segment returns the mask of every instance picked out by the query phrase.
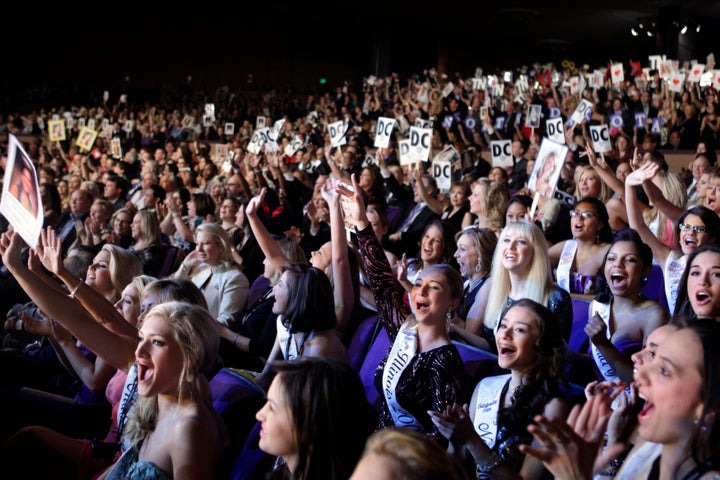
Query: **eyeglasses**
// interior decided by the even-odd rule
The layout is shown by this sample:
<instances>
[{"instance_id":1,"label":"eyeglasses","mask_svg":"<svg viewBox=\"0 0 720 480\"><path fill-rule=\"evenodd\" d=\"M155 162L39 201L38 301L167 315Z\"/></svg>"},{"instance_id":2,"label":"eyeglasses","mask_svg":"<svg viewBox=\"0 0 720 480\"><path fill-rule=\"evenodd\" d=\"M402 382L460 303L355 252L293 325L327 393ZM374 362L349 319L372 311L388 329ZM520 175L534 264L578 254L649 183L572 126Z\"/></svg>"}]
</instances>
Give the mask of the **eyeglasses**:
<instances>
[{"instance_id":1,"label":"eyeglasses","mask_svg":"<svg viewBox=\"0 0 720 480\"><path fill-rule=\"evenodd\" d=\"M689 225L682 223L679 226L680 231L691 231L696 234L701 234L706 232L707 231L707 227L703 226L699 226Z\"/></svg>"},{"instance_id":2,"label":"eyeglasses","mask_svg":"<svg viewBox=\"0 0 720 480\"><path fill-rule=\"evenodd\" d=\"M583 220L585 220L597 217L597 213L590 211L580 211L572 210L569 212L571 217L576 217L580 216Z\"/></svg>"}]
</instances>

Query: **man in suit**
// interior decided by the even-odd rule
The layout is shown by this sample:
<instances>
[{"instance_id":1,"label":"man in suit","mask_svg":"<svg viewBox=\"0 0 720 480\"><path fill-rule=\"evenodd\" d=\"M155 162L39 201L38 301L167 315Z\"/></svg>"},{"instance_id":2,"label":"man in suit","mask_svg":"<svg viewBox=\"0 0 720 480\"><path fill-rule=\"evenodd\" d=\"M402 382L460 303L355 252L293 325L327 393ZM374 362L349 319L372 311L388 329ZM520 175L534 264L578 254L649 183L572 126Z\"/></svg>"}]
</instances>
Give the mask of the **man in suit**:
<instances>
[{"instance_id":1,"label":"man in suit","mask_svg":"<svg viewBox=\"0 0 720 480\"><path fill-rule=\"evenodd\" d=\"M76 230L75 226L77 222L84 222L88 216L93 202L93 195L88 191L82 188L72 192L70 203L70 211L62 214L54 228L56 232L57 237L61 239L63 259L68 249L76 239Z\"/></svg>"},{"instance_id":2,"label":"man in suit","mask_svg":"<svg viewBox=\"0 0 720 480\"><path fill-rule=\"evenodd\" d=\"M429 222L440 217L426 203L422 201L417 185L413 184L414 204L408 211L401 226L394 232L388 236L388 241L386 248L399 258L405 253L409 259L418 255L420 246L419 245L424 229ZM434 197L438 196L438 189L434 178L428 174L423 174L422 180L427 190L427 194Z\"/></svg>"}]
</instances>

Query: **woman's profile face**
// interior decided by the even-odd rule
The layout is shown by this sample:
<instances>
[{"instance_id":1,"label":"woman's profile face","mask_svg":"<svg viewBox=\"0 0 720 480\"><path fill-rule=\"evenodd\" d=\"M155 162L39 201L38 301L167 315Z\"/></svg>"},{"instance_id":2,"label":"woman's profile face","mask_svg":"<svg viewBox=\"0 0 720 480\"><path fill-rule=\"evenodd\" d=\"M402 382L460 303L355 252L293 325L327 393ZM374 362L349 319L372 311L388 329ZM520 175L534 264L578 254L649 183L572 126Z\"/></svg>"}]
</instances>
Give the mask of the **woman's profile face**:
<instances>
[{"instance_id":1,"label":"woman's profile face","mask_svg":"<svg viewBox=\"0 0 720 480\"><path fill-rule=\"evenodd\" d=\"M261 428L259 446L261 450L273 456L281 457L287 461L298 455L297 435L293 418L288 399L288 394L282 381L283 377L282 373L274 378L268 390L266 404L256 413L256 419L261 422Z\"/></svg>"},{"instance_id":2,"label":"woman's profile face","mask_svg":"<svg viewBox=\"0 0 720 480\"><path fill-rule=\"evenodd\" d=\"M484 212L484 199L486 192L486 186L481 183L475 183L472 188L472 193L469 198L470 208L470 212L477 215L482 215Z\"/></svg>"},{"instance_id":3,"label":"woman's profile face","mask_svg":"<svg viewBox=\"0 0 720 480\"><path fill-rule=\"evenodd\" d=\"M700 394L704 390L703 368L703 347L695 333L689 329L681 329L667 336L658 347L654 358L637 370L635 377L638 384L638 393L645 401L645 408L638 415L639 426L638 433L644 440L666 444L687 442L695 429L694 420L702 416L703 402Z\"/></svg>"}]
</instances>

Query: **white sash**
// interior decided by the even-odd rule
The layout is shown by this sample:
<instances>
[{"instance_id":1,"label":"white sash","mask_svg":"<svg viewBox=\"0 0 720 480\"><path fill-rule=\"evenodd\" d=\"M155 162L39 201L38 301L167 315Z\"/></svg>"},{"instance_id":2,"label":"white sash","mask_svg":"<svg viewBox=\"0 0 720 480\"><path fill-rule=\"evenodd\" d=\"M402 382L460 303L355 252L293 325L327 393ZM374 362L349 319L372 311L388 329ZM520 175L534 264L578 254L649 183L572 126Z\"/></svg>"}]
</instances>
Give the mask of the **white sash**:
<instances>
[{"instance_id":1,"label":"white sash","mask_svg":"<svg viewBox=\"0 0 720 480\"><path fill-rule=\"evenodd\" d=\"M599 349L595 345L594 343L590 342L592 354L594 360L600 372L607 381L620 380L613 367L605 358ZM609 340L611 338L610 325L610 318L611 308L610 304L605 304L594 300L591 305L590 315L597 313L606 325L606 336Z\"/></svg>"},{"instance_id":2,"label":"white sash","mask_svg":"<svg viewBox=\"0 0 720 480\"><path fill-rule=\"evenodd\" d=\"M416 353L417 349L417 325L410 327L407 320L400 328L394 341L383 371L382 383L384 395L391 415L396 426L409 428L416 431L424 432L425 430L420 422L411 414L404 409L398 402L396 396L397 385L402 374Z\"/></svg>"},{"instance_id":3,"label":"white sash","mask_svg":"<svg viewBox=\"0 0 720 480\"><path fill-rule=\"evenodd\" d=\"M506 374L491 377L487 377L481 380L477 387L476 405L473 422L476 431L489 448L493 448L496 440L497 432L497 421L501 395L504 388L512 375Z\"/></svg>"},{"instance_id":4,"label":"white sash","mask_svg":"<svg viewBox=\"0 0 720 480\"><path fill-rule=\"evenodd\" d=\"M679 254L675 252L671 252L667 258L663 273L664 277L665 293L669 311L671 315L674 314L680 282L686 266L687 256L683 254Z\"/></svg>"},{"instance_id":5,"label":"white sash","mask_svg":"<svg viewBox=\"0 0 720 480\"><path fill-rule=\"evenodd\" d=\"M558 286L569 293L570 293L570 272L575 254L577 249L577 241L570 239L565 242L562 250L556 272L556 277Z\"/></svg>"}]
</instances>

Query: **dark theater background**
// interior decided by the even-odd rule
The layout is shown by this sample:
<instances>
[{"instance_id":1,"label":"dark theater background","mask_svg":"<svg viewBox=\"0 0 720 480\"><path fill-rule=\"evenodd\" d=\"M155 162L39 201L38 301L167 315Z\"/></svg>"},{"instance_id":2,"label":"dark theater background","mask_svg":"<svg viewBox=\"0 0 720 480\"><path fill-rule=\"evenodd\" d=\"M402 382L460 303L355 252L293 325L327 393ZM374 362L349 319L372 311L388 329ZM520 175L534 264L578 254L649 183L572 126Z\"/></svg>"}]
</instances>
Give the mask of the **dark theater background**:
<instances>
[{"instance_id":1,"label":"dark theater background","mask_svg":"<svg viewBox=\"0 0 720 480\"><path fill-rule=\"evenodd\" d=\"M6 16L3 29L5 57L0 68L1 107L21 107L44 95L126 88L143 89L182 84L191 76L193 85L242 87L315 88L323 78L329 86L360 81L364 75L411 74L436 65L440 71L469 77L480 64L487 71L496 68L516 68L525 64L570 61L593 68L615 61L641 60L646 66L648 55L655 54L703 63L708 53L719 55L720 2L690 0L686 1L588 0L579 2L533 1L473 2L433 2L428 6L419 3L371 1L358 2L294 1L214 3L129 1L80 7L68 1L42 6L20 2L15 6L21 12Z\"/></svg>"}]
</instances>

